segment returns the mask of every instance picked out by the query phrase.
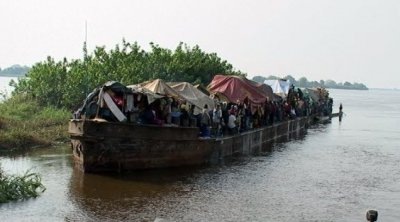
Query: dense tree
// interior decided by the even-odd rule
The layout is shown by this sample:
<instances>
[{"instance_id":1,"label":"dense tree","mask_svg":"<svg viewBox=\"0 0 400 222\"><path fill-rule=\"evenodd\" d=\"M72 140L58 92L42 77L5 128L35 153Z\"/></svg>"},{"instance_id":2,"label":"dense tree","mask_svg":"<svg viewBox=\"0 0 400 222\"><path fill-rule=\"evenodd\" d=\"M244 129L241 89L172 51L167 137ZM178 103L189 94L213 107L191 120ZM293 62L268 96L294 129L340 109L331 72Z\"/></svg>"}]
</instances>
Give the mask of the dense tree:
<instances>
[{"instance_id":1,"label":"dense tree","mask_svg":"<svg viewBox=\"0 0 400 222\"><path fill-rule=\"evenodd\" d=\"M33 66L29 71L27 76L30 78L24 78L20 80L17 84L14 83L16 88L15 93L23 92L28 94L35 98L39 103L44 104L49 104L59 106L62 104L61 98L64 92L66 80L67 70L67 62L65 58L63 62L57 62L49 56L45 62L40 62Z\"/></svg>"},{"instance_id":2,"label":"dense tree","mask_svg":"<svg viewBox=\"0 0 400 222\"><path fill-rule=\"evenodd\" d=\"M270 79L277 80L282 78L275 76L271 75L266 79Z\"/></svg>"},{"instance_id":3,"label":"dense tree","mask_svg":"<svg viewBox=\"0 0 400 222\"><path fill-rule=\"evenodd\" d=\"M31 96L42 104L47 104L62 107L73 108L80 103L93 88L109 80L115 80L127 85L134 84L153 79L159 78L169 81L184 81L192 83L201 83L205 85L209 83L214 75L219 73L223 74L246 75L242 72L235 70L231 64L221 58L215 53L207 53L201 50L199 46L190 47L185 44L181 43L173 50L163 48L156 44L150 43L150 51L145 51L136 43L129 43L123 40L121 46L117 45L112 49L107 51L105 47L96 47L93 53L89 54L85 44L83 50L84 58L68 62L66 58L62 61L56 61L50 57L45 61L37 63L31 68L27 74L27 78L21 79L15 86L14 94L24 93Z\"/></svg>"},{"instance_id":4,"label":"dense tree","mask_svg":"<svg viewBox=\"0 0 400 222\"><path fill-rule=\"evenodd\" d=\"M262 83L266 80L269 79L261 76L255 76L255 78L254 76L252 80L258 82Z\"/></svg>"},{"instance_id":5,"label":"dense tree","mask_svg":"<svg viewBox=\"0 0 400 222\"><path fill-rule=\"evenodd\" d=\"M297 85L297 82L295 78L290 75L288 75L283 78L286 79L290 81L290 83L295 84L293 85Z\"/></svg>"},{"instance_id":6,"label":"dense tree","mask_svg":"<svg viewBox=\"0 0 400 222\"><path fill-rule=\"evenodd\" d=\"M309 84L307 78L305 77L301 77L298 81L298 86L301 87L308 87Z\"/></svg>"},{"instance_id":7,"label":"dense tree","mask_svg":"<svg viewBox=\"0 0 400 222\"><path fill-rule=\"evenodd\" d=\"M325 84L326 88L327 86L328 88L337 86L337 83L335 81L331 80L326 80Z\"/></svg>"}]
</instances>

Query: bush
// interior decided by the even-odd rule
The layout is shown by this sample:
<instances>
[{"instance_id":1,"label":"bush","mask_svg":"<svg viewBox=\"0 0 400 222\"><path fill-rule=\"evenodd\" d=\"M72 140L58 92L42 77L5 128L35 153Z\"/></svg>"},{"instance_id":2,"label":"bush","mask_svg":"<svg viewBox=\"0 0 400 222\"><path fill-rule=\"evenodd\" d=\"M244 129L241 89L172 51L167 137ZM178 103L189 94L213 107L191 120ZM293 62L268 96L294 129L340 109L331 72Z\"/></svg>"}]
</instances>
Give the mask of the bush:
<instances>
[{"instance_id":1,"label":"bush","mask_svg":"<svg viewBox=\"0 0 400 222\"><path fill-rule=\"evenodd\" d=\"M5 203L11 201L20 200L38 196L40 192L41 193L45 191L45 188L41 182L41 178L38 174L27 171L24 175L20 176L14 176L16 175L9 176L4 174L3 170L0 167L0 203Z\"/></svg>"},{"instance_id":2,"label":"bush","mask_svg":"<svg viewBox=\"0 0 400 222\"><path fill-rule=\"evenodd\" d=\"M46 61L37 63L28 71L27 78L20 79L19 83L14 83L15 89L12 95L21 94L25 94L36 100L41 105L48 105L56 107L62 107L70 109L75 109L95 87L110 80L115 80L127 85L134 84L153 79L159 78L169 81L184 81L199 84L208 84L214 75L220 73L243 75L240 71L235 71L232 65L218 57L216 53L207 53L201 50L199 46L189 47L181 42L175 50L166 49L150 42L151 50L145 51L136 43L131 44L123 41L122 46L116 45L115 48L108 51L103 47L97 47L92 54L88 54L84 45L84 58L81 60L73 60L69 62L65 59L62 61L56 61L49 56Z\"/></svg>"},{"instance_id":3,"label":"bush","mask_svg":"<svg viewBox=\"0 0 400 222\"><path fill-rule=\"evenodd\" d=\"M45 146L50 145L55 141L67 141L68 139L66 124L70 116L70 112L64 109L46 106L41 106L38 101L33 100L25 95L17 95L0 104L0 150L12 150L29 148L35 146Z\"/></svg>"}]
</instances>

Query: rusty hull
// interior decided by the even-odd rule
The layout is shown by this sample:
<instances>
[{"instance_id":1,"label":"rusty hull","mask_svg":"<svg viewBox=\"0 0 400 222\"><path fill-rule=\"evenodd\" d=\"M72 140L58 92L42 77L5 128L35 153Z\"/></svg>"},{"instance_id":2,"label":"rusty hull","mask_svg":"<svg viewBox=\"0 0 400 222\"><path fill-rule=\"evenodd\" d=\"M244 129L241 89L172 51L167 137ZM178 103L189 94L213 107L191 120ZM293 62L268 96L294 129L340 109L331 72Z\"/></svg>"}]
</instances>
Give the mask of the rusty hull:
<instances>
[{"instance_id":1,"label":"rusty hull","mask_svg":"<svg viewBox=\"0 0 400 222\"><path fill-rule=\"evenodd\" d=\"M198 165L206 162L210 155L214 140L198 138L199 128L181 127L164 127L149 125L138 125L127 123L101 122L86 120L71 120L69 124L69 130L75 163L85 172L124 171L143 169L171 167L189 165Z\"/></svg>"},{"instance_id":2,"label":"rusty hull","mask_svg":"<svg viewBox=\"0 0 400 222\"><path fill-rule=\"evenodd\" d=\"M217 162L222 159L235 155L249 155L263 152L271 143L282 138L288 139L293 136L303 133L310 122L310 117L296 118L298 119L282 122L274 125L247 131L237 135L218 138L203 139L198 137L199 129L191 127L171 127L148 125L140 125L128 123L100 122L89 120L71 120L69 123L69 132L71 139L71 144L76 165L85 172L126 171L144 169L174 167L205 164L211 162Z\"/></svg>"}]
</instances>

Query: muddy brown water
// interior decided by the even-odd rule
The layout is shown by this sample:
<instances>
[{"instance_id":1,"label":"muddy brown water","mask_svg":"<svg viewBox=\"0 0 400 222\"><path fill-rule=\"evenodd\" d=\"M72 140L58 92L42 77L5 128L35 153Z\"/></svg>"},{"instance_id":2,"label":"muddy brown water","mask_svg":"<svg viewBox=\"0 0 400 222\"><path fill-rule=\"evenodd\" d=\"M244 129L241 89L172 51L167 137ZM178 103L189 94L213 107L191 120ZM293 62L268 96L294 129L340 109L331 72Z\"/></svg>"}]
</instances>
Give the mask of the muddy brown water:
<instances>
[{"instance_id":1,"label":"muddy brown water","mask_svg":"<svg viewBox=\"0 0 400 222\"><path fill-rule=\"evenodd\" d=\"M219 164L201 167L142 171L132 173L99 175L82 173L73 166L70 147L68 145L39 149L21 155L0 157L2 167L8 173L22 173L28 169L41 174L47 190L38 198L4 204L0 205L0 221L153 221L157 219L163 219L167 221L365 221L365 213L367 209L376 209L379 213L379 221L399 221L400 195L400 92L379 90L361 91L331 90L331 94L335 100L335 109L343 102L345 116L340 124L337 118L330 124L312 126L303 137L283 143L273 144L272 151L256 156L241 157Z\"/></svg>"}]
</instances>

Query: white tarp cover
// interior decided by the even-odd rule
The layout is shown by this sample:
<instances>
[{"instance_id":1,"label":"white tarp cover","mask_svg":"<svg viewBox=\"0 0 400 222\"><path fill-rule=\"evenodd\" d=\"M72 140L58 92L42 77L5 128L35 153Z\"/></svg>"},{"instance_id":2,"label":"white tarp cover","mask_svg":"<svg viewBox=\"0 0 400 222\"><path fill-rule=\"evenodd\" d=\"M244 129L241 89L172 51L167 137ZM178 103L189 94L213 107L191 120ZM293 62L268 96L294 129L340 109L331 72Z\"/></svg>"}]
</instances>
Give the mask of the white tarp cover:
<instances>
[{"instance_id":1,"label":"white tarp cover","mask_svg":"<svg viewBox=\"0 0 400 222\"><path fill-rule=\"evenodd\" d=\"M146 88L143 87L139 84L135 84L137 85L129 85L126 87L132 90L132 92L137 93L145 94L147 96L148 104L152 103L153 102L157 99L163 98L165 96L163 95L159 95L155 93L154 93Z\"/></svg>"},{"instance_id":2,"label":"white tarp cover","mask_svg":"<svg viewBox=\"0 0 400 222\"><path fill-rule=\"evenodd\" d=\"M127 120L126 116L125 116L114 102L109 93L105 92L103 96L103 98L108 107L116 118L121 122L123 122Z\"/></svg>"},{"instance_id":3,"label":"white tarp cover","mask_svg":"<svg viewBox=\"0 0 400 222\"><path fill-rule=\"evenodd\" d=\"M194 113L195 115L201 113L202 110L205 104L207 104L209 110L214 109L214 100L189 83L185 82L169 82L171 83L167 83L171 88L178 92L180 96L184 98L188 103L195 105Z\"/></svg>"},{"instance_id":4,"label":"white tarp cover","mask_svg":"<svg viewBox=\"0 0 400 222\"><path fill-rule=\"evenodd\" d=\"M160 79L156 79L156 80L146 82L141 84L143 88L145 88L149 90L154 93L158 94L172 97L177 98L181 97L180 96L175 90L170 87L167 83Z\"/></svg>"},{"instance_id":5,"label":"white tarp cover","mask_svg":"<svg viewBox=\"0 0 400 222\"><path fill-rule=\"evenodd\" d=\"M209 111L214 108L214 101L209 97L189 83L185 82L175 82L167 83L160 79L157 79L153 81L148 81L140 84L128 86L128 88L138 92L141 92L147 95L149 104L153 102L156 99L166 96L173 97L176 99L185 100L186 102L195 106L194 110L194 114L196 115L202 112L203 106L207 103Z\"/></svg>"},{"instance_id":6,"label":"white tarp cover","mask_svg":"<svg viewBox=\"0 0 400 222\"><path fill-rule=\"evenodd\" d=\"M263 82L271 87L274 93L283 97L286 97L288 94L290 87L290 81L288 80L266 80Z\"/></svg>"}]
</instances>

